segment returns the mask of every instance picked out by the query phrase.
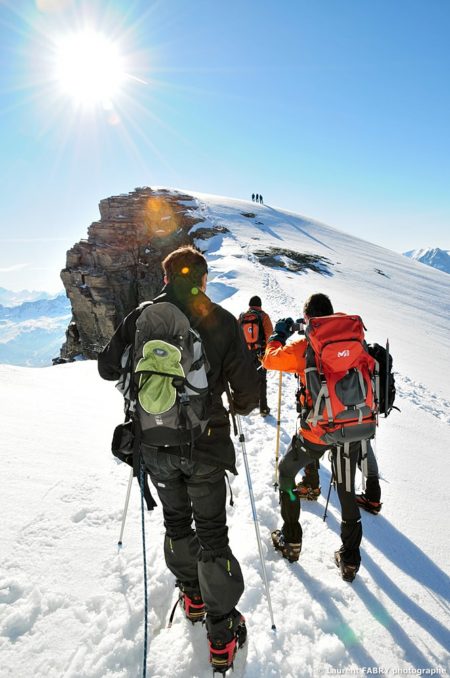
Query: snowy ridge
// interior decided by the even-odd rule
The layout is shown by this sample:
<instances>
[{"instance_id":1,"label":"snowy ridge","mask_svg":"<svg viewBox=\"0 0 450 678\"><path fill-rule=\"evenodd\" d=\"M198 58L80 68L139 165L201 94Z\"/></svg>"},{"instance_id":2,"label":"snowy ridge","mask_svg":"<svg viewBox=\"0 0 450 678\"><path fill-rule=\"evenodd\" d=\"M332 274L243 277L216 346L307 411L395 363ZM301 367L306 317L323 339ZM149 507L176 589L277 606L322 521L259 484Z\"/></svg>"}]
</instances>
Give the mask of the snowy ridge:
<instances>
[{"instance_id":1,"label":"snowy ridge","mask_svg":"<svg viewBox=\"0 0 450 678\"><path fill-rule=\"evenodd\" d=\"M397 405L403 410L380 422L376 446L382 477L383 509L379 516L363 515L362 567L353 585L341 581L331 555L339 545L340 514L336 494L332 491L327 523L322 518L330 477L328 460L321 465L322 495L317 503L302 504L303 550L299 563L290 565L270 546L270 531L280 525L278 499L273 487L276 416L262 420L256 413L242 419L277 631L271 632L242 455L236 441L238 475L230 478L235 505L228 508L231 545L241 564L247 587L238 607L246 617L249 634L247 647L236 657L235 678L287 678L366 674L383 668L387 675L450 671L450 592L447 508L450 389L442 375L448 373L448 286L443 275L398 255L293 215L250 203L198 195L199 206L209 223L230 229L198 244L206 248L210 271L208 293L236 314L246 307L250 295L258 293L273 318L300 314L304 299L313 291L328 291L337 309L362 313L371 342L390 338L398 387ZM4 530L0 560L0 648L3 674L20 678L135 678L142 675L143 629L143 576L139 489L134 484L121 553L117 547L129 468L115 463L108 449L114 426L122 420L122 400L112 384L100 381L93 361L40 369L0 366L0 409L4 413L2 510ZM160 678L211 678L205 628L188 624L178 609L171 630L166 623L177 594L163 561L163 525L160 507L145 516L149 586L149 649L147 675ZM332 262L333 276L293 272L261 265L255 250L272 245L324 255ZM295 430L294 377L284 374L281 420L281 452ZM278 373L268 373L268 401L276 415ZM243 211L257 213L256 219L241 216Z\"/></svg>"},{"instance_id":2,"label":"snowy ridge","mask_svg":"<svg viewBox=\"0 0 450 678\"><path fill-rule=\"evenodd\" d=\"M404 255L416 261L433 267L446 273L450 273L450 254L448 250L443 250L439 248L425 248L417 250L411 250L404 253Z\"/></svg>"},{"instance_id":3,"label":"snowy ridge","mask_svg":"<svg viewBox=\"0 0 450 678\"><path fill-rule=\"evenodd\" d=\"M197 243L210 260L209 292L213 298L237 313L246 306L250 295L261 292L265 309L274 318L287 315L301 315L304 300L312 293L321 291L329 295L336 310L361 314L367 329L368 341L382 343L389 337L397 371L432 386L437 394L447 387L442 378L442 370L450 369L450 356L447 350L450 312L449 282L440 272L420 266L399 254L348 235L330 227L284 211L249 202L196 194L200 213L211 227L223 226L231 231ZM332 275L326 276L311 272L299 273L263 266L254 254L259 248L277 247L327 257ZM430 328L433 328L433 347L436 341L443 364L436 361L432 351L421 349L429 344ZM254 218L243 217L243 212L256 214ZM204 227L205 223L196 225L192 231ZM401 352L395 349L401 345Z\"/></svg>"}]
</instances>

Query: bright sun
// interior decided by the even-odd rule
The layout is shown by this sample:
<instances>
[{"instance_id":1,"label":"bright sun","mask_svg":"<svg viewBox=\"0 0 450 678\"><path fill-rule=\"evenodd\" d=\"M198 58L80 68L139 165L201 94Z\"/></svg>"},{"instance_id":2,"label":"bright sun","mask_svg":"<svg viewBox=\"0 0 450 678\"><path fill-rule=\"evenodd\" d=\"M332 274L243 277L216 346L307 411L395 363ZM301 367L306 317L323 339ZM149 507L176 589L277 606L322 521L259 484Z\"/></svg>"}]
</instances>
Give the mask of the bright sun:
<instances>
[{"instance_id":1,"label":"bright sun","mask_svg":"<svg viewBox=\"0 0 450 678\"><path fill-rule=\"evenodd\" d=\"M66 36L58 42L56 54L56 77L63 92L75 100L77 104L81 106L110 105L119 93L126 76L122 57L116 45L103 35L92 30L86 30Z\"/></svg>"}]
</instances>

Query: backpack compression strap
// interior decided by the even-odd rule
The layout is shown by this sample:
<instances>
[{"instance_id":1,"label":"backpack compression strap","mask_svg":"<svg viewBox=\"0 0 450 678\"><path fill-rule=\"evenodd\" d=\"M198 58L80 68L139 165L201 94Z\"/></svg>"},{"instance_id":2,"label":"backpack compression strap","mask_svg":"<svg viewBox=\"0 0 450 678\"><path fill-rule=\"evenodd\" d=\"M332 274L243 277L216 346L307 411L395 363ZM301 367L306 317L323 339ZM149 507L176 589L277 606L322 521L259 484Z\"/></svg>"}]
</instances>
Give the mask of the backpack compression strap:
<instances>
[{"instance_id":1,"label":"backpack compression strap","mask_svg":"<svg viewBox=\"0 0 450 678\"><path fill-rule=\"evenodd\" d=\"M320 412L322 403L322 399L325 399L325 403L329 422L331 425L333 421L333 415L329 393L327 385L325 380L322 380L321 387L318 393L314 409L307 418L307 421L311 421L314 427L316 426L319 418L320 418ZM314 371L318 373L317 367L310 367L305 369L305 374Z\"/></svg>"},{"instance_id":2,"label":"backpack compression strap","mask_svg":"<svg viewBox=\"0 0 450 678\"><path fill-rule=\"evenodd\" d=\"M351 474L350 453L349 455L350 447L350 443L344 443L344 446L338 445L337 448L337 457L336 461L337 471L337 480L338 484L342 484L343 480L342 471L342 457L344 458L345 472L345 488L346 492L351 492Z\"/></svg>"}]
</instances>

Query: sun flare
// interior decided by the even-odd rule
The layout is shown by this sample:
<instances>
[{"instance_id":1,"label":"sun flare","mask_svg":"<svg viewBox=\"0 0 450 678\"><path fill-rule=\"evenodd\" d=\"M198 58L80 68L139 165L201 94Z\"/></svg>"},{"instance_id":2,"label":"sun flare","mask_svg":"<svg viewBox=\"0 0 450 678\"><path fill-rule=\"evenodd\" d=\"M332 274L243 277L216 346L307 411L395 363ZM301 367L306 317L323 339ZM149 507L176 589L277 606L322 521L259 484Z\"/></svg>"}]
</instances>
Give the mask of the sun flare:
<instances>
[{"instance_id":1,"label":"sun flare","mask_svg":"<svg viewBox=\"0 0 450 678\"><path fill-rule=\"evenodd\" d=\"M80 106L110 105L118 95L125 79L125 75L123 59L116 44L105 36L93 30L86 30L66 36L59 41L56 49L55 74L61 90L64 94L69 96Z\"/></svg>"}]
</instances>

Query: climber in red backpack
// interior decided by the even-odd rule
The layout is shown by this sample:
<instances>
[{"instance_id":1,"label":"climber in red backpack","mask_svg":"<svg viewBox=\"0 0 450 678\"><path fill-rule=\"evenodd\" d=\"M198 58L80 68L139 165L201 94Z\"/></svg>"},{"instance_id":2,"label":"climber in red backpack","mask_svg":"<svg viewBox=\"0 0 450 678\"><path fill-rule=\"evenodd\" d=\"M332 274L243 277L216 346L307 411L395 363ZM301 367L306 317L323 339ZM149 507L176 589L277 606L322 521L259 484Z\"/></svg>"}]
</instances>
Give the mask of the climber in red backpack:
<instances>
[{"instance_id":1,"label":"climber in red backpack","mask_svg":"<svg viewBox=\"0 0 450 678\"><path fill-rule=\"evenodd\" d=\"M300 425L279 465L279 479L282 528L271 533L273 544L291 563L298 560L302 545L302 529L300 523L300 499L296 489L295 478L299 471L308 464L321 458L327 450L331 450L333 473L342 510L341 534L342 546L335 554L335 561L344 580L353 581L360 566L360 546L362 535L360 515L355 495L355 473L361 451L366 452L368 440L374 436L377 422L377 399L375 381L375 361L369 353L364 338L364 327L358 315L335 314L330 300L325 294L313 294L304 304L304 332L306 337L286 344L286 339L300 327L291 318L281 319L275 325L275 332L269 339L263 361L265 369L295 373L299 376L301 387L299 397Z\"/></svg>"},{"instance_id":2,"label":"climber in red backpack","mask_svg":"<svg viewBox=\"0 0 450 678\"><path fill-rule=\"evenodd\" d=\"M267 402L267 373L261 362L266 346L268 340L273 331L273 326L270 318L268 314L262 310L262 302L260 297L255 295L250 298L248 310L240 314L239 319L248 348L252 353L253 360L258 370L260 381L260 396L259 403L261 416L267 416L270 412Z\"/></svg>"}]
</instances>

